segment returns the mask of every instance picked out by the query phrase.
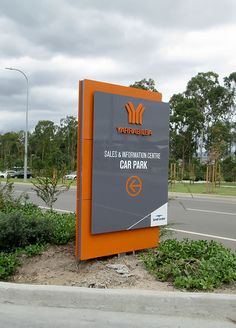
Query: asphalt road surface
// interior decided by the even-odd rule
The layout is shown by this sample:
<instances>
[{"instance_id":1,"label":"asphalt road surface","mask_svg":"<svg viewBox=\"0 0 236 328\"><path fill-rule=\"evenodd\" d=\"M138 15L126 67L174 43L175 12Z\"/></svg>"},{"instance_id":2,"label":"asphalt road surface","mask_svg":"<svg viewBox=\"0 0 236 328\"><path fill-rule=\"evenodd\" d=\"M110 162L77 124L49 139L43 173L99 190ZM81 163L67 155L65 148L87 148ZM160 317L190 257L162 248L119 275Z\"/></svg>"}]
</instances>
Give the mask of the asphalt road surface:
<instances>
[{"instance_id":1,"label":"asphalt road surface","mask_svg":"<svg viewBox=\"0 0 236 328\"><path fill-rule=\"evenodd\" d=\"M0 326L3 328L40 328L44 327L57 328L62 328L66 327L71 328L83 327L90 328L118 328L122 327L139 328L147 327L152 328L168 328L175 327L190 328L188 327L196 328L200 327L205 328L233 328L234 324L230 322L215 320L211 318L207 319L195 318L190 318L183 316L169 316L159 315L155 313L151 314L118 312L97 310L55 307L32 306L8 304L1 304L0 311Z\"/></svg>"},{"instance_id":2,"label":"asphalt road surface","mask_svg":"<svg viewBox=\"0 0 236 328\"><path fill-rule=\"evenodd\" d=\"M236 250L236 199L223 197L220 198L216 196L215 198L199 197L192 197L180 196L176 198L171 197L169 201L169 221L171 229L173 229L174 235L177 239L187 238L196 240L199 239L215 240L223 243L228 247Z\"/></svg>"},{"instance_id":3,"label":"asphalt road surface","mask_svg":"<svg viewBox=\"0 0 236 328\"><path fill-rule=\"evenodd\" d=\"M178 197L174 196L170 196L169 207L169 218L170 228L174 234L173 237L180 239L180 238L216 240L221 242L232 249L236 249L236 198L218 197L219 196L211 197L194 197L196 196L190 197L187 195L178 195ZM76 202L75 200L76 190L74 186L70 190L60 195L53 208L60 211L70 211L74 212L76 207ZM36 195L32 188L32 184L15 184L15 191L18 196L23 192L27 192L30 197L31 201L40 206L44 207L45 205Z\"/></svg>"}]
</instances>

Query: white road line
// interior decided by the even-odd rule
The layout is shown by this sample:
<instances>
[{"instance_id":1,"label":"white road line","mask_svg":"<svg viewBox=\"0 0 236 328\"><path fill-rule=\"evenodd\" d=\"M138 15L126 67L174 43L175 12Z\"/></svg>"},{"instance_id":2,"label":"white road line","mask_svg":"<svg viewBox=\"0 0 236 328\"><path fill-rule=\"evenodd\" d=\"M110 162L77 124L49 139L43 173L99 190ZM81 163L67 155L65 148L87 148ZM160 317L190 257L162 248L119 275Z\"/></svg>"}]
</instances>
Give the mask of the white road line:
<instances>
[{"instance_id":1,"label":"white road line","mask_svg":"<svg viewBox=\"0 0 236 328\"><path fill-rule=\"evenodd\" d=\"M224 212L219 211L207 210L200 209L186 208L186 210L193 211L202 212L213 213L227 215L231 215L236 216L236 213Z\"/></svg>"},{"instance_id":2,"label":"white road line","mask_svg":"<svg viewBox=\"0 0 236 328\"><path fill-rule=\"evenodd\" d=\"M14 192L19 193L24 193L24 192L29 194L33 194L36 195L36 192L34 191L30 191L28 190L32 190L32 187L31 189L19 190L14 190ZM65 192L73 192L74 194L75 190L68 190Z\"/></svg>"},{"instance_id":3,"label":"white road line","mask_svg":"<svg viewBox=\"0 0 236 328\"><path fill-rule=\"evenodd\" d=\"M235 199L228 199L222 200L222 198L218 200L219 199L204 198L206 199L200 198L192 197L181 197L177 196L179 197L174 197L169 199L169 202L172 201L184 200L185 201L202 202L215 203L220 204L224 204L228 205L229 204L236 205L236 196Z\"/></svg>"},{"instance_id":4,"label":"white road line","mask_svg":"<svg viewBox=\"0 0 236 328\"><path fill-rule=\"evenodd\" d=\"M236 239L230 238L219 236L214 235L206 234L190 231L181 230L172 228L168 228L166 229L171 231L178 232L189 234L196 235L200 236L213 238L218 239L230 241L232 241L236 242Z\"/></svg>"},{"instance_id":5,"label":"white road line","mask_svg":"<svg viewBox=\"0 0 236 328\"><path fill-rule=\"evenodd\" d=\"M57 209L53 208L54 211L62 212L69 213L75 213L72 211L60 209ZM50 210L50 208L48 207L42 206L38 206L39 208L44 209Z\"/></svg>"}]
</instances>

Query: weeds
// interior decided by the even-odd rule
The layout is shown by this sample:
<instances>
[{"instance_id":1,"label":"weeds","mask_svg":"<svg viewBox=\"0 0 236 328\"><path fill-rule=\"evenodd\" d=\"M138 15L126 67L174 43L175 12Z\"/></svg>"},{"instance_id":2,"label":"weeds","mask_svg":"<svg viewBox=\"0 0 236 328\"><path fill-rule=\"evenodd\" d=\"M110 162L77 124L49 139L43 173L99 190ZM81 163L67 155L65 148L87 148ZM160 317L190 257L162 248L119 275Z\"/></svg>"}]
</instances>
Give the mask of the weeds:
<instances>
[{"instance_id":1,"label":"weeds","mask_svg":"<svg viewBox=\"0 0 236 328\"><path fill-rule=\"evenodd\" d=\"M186 240L180 241L168 239L162 242L157 249L143 253L141 257L147 270L154 275L158 279L162 281L171 281L175 287L190 290L211 290L220 286L225 283L236 281L236 253L226 248L218 242L201 240L195 241Z\"/></svg>"},{"instance_id":2,"label":"weeds","mask_svg":"<svg viewBox=\"0 0 236 328\"><path fill-rule=\"evenodd\" d=\"M16 269L19 265L20 264L18 258L17 260L17 256L14 254L9 254L2 252L0 254L0 279L5 280L16 271Z\"/></svg>"}]
</instances>

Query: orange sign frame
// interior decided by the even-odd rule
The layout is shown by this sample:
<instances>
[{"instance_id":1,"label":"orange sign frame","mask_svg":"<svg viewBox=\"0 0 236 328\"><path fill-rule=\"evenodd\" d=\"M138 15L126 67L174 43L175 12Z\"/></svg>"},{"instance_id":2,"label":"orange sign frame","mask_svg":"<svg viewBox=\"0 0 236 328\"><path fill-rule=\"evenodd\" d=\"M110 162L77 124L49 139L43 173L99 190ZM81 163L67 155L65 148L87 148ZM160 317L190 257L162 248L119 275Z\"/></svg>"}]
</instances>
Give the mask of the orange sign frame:
<instances>
[{"instance_id":1,"label":"orange sign frame","mask_svg":"<svg viewBox=\"0 0 236 328\"><path fill-rule=\"evenodd\" d=\"M79 260L84 260L126 252L155 247L159 244L159 227L145 228L134 230L114 232L94 235L91 234L91 217L92 195L92 163L93 141L93 121L94 99L94 92L98 91L150 100L162 101L162 94L157 92L152 92L138 89L89 80L84 80L79 82L79 103L78 126L77 161L77 185L76 208L76 255Z\"/></svg>"}]
</instances>

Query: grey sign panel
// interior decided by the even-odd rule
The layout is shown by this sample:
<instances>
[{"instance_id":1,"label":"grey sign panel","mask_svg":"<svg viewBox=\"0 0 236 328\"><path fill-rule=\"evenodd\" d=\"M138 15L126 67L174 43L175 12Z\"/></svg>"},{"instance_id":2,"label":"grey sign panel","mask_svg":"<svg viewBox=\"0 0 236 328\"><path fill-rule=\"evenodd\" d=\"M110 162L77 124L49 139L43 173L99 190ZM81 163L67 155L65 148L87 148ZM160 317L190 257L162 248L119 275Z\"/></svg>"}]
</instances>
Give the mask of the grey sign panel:
<instances>
[{"instance_id":1,"label":"grey sign panel","mask_svg":"<svg viewBox=\"0 0 236 328\"><path fill-rule=\"evenodd\" d=\"M100 92L95 92L94 97L93 155L92 202L92 212L91 233L95 234L136 229L147 227L163 225L167 223L168 181L169 128L169 105L166 103L119 95Z\"/></svg>"}]
</instances>

